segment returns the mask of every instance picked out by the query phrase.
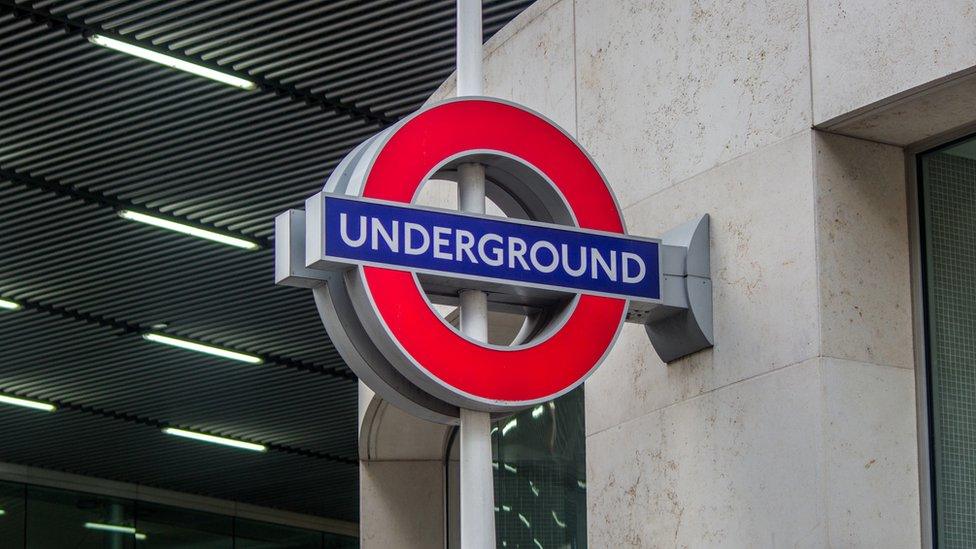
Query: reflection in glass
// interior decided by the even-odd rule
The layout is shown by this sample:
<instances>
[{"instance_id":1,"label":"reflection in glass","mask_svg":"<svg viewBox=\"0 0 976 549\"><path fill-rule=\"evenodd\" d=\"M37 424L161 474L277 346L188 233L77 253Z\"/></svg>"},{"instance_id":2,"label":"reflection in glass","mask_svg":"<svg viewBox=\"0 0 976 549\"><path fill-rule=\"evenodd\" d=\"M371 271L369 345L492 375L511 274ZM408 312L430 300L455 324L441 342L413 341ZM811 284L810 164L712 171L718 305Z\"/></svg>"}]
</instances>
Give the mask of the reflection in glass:
<instances>
[{"instance_id":1,"label":"reflection in glass","mask_svg":"<svg viewBox=\"0 0 976 549\"><path fill-rule=\"evenodd\" d=\"M359 547L357 538L237 518L229 516L169 506L9 482L0 482L0 549L28 548L33 549L141 549L145 548L244 549L353 549Z\"/></svg>"},{"instance_id":2,"label":"reflection in glass","mask_svg":"<svg viewBox=\"0 0 976 549\"><path fill-rule=\"evenodd\" d=\"M138 548L163 548L190 547L210 549L234 549L233 517L148 503L138 502L137 507L137 524L139 532L145 533L145 540L140 541Z\"/></svg>"},{"instance_id":3,"label":"reflection in glass","mask_svg":"<svg viewBox=\"0 0 976 549\"><path fill-rule=\"evenodd\" d=\"M0 482L0 539L4 544L8 544L12 547L20 547L24 545L25 511L25 486L18 484Z\"/></svg>"},{"instance_id":4,"label":"reflection in glass","mask_svg":"<svg viewBox=\"0 0 976 549\"><path fill-rule=\"evenodd\" d=\"M31 486L27 490L27 515L25 537L31 549L61 549L67 547L78 549L131 549L136 542L132 501Z\"/></svg>"},{"instance_id":5,"label":"reflection in glass","mask_svg":"<svg viewBox=\"0 0 976 549\"><path fill-rule=\"evenodd\" d=\"M556 549L586 547L585 483L585 450L583 390L579 388L556 400L521 412L499 422L492 435L496 458L495 479L496 529L497 546L507 548Z\"/></svg>"}]
</instances>

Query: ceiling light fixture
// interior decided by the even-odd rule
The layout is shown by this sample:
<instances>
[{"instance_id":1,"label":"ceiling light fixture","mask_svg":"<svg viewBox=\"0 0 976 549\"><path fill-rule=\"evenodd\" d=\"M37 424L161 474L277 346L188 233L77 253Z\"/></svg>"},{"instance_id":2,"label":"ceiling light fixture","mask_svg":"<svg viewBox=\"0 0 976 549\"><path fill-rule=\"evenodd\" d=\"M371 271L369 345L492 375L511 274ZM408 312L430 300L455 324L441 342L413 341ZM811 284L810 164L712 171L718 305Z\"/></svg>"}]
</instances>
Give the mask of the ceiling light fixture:
<instances>
[{"instance_id":1,"label":"ceiling light fixture","mask_svg":"<svg viewBox=\"0 0 976 549\"><path fill-rule=\"evenodd\" d=\"M172 337L157 333L151 332L143 335L144 340L220 357L252 364L258 364L262 362L261 358L257 356L229 350L214 346Z\"/></svg>"},{"instance_id":2,"label":"ceiling light fixture","mask_svg":"<svg viewBox=\"0 0 976 549\"><path fill-rule=\"evenodd\" d=\"M127 42L115 39L103 35L95 34L88 38L91 43L121 52L179 70L216 81L245 90L254 90L258 86L252 81L219 71L169 55Z\"/></svg>"},{"instance_id":3,"label":"ceiling light fixture","mask_svg":"<svg viewBox=\"0 0 976 549\"><path fill-rule=\"evenodd\" d=\"M19 303L12 301L4 299L0 299L0 309L9 310L18 310L22 307Z\"/></svg>"},{"instance_id":4,"label":"ceiling light fixture","mask_svg":"<svg viewBox=\"0 0 976 549\"><path fill-rule=\"evenodd\" d=\"M254 451L263 452L268 451L265 445L246 442L228 438L209 435L181 429L167 427L163 429L164 433L176 436L217 444Z\"/></svg>"},{"instance_id":5,"label":"ceiling light fixture","mask_svg":"<svg viewBox=\"0 0 976 549\"><path fill-rule=\"evenodd\" d=\"M48 403L1 395L0 396L0 403L23 407L50 412L57 410L56 406Z\"/></svg>"},{"instance_id":6,"label":"ceiling light fixture","mask_svg":"<svg viewBox=\"0 0 976 549\"><path fill-rule=\"evenodd\" d=\"M252 251L260 246L255 242L196 227L164 218L130 210L119 210L119 216L125 219L208 240Z\"/></svg>"}]
</instances>

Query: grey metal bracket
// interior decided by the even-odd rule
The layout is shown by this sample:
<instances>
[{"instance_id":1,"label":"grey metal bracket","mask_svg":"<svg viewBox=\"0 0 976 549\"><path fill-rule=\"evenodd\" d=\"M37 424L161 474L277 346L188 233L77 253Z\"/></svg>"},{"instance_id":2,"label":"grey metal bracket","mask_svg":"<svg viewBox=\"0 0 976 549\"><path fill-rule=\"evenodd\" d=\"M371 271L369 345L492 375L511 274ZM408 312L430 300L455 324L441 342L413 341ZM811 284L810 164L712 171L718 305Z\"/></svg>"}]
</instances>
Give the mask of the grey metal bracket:
<instances>
[{"instance_id":1,"label":"grey metal bracket","mask_svg":"<svg viewBox=\"0 0 976 549\"><path fill-rule=\"evenodd\" d=\"M642 323L652 344L662 361L669 363L713 345L713 332L712 285L710 277L709 218L707 214L672 229L662 236L662 270L663 280L662 295L663 303L635 309L633 303L628 313L628 321Z\"/></svg>"},{"instance_id":2,"label":"grey metal bracket","mask_svg":"<svg viewBox=\"0 0 976 549\"><path fill-rule=\"evenodd\" d=\"M275 284L280 285L307 288L314 288L324 284L336 275L330 272L312 269L305 266L306 247L305 242L305 210L289 210L275 217Z\"/></svg>"}]
</instances>

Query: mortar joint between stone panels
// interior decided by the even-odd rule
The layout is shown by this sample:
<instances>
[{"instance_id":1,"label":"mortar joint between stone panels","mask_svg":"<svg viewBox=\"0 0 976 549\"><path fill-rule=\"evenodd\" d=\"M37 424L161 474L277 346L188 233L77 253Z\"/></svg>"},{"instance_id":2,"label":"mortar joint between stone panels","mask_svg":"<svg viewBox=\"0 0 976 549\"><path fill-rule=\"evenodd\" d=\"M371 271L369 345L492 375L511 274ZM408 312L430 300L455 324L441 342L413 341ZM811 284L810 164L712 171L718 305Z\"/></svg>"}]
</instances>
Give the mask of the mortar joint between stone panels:
<instances>
[{"instance_id":1,"label":"mortar joint between stone panels","mask_svg":"<svg viewBox=\"0 0 976 549\"><path fill-rule=\"evenodd\" d=\"M830 354L821 354L820 358L848 363L852 365L863 366L873 366L883 368L892 368L900 370L915 371L915 365L906 365L904 366L893 363L873 362L853 359L846 357L837 356Z\"/></svg>"},{"instance_id":2,"label":"mortar joint between stone panels","mask_svg":"<svg viewBox=\"0 0 976 549\"><path fill-rule=\"evenodd\" d=\"M811 15L810 0L806 0L806 7L807 45L806 43L808 62L807 68L808 76L809 102L809 114L812 127L815 120L814 103L814 83L813 56L812 51L813 47L812 42L813 41Z\"/></svg>"},{"instance_id":3,"label":"mortar joint between stone panels","mask_svg":"<svg viewBox=\"0 0 976 549\"><path fill-rule=\"evenodd\" d=\"M669 408L684 404L737 385L781 372L793 367L801 366L815 360L818 364L818 369L822 357L818 355L813 355L806 358L783 365L764 372L759 373L716 387L707 390L683 399L660 406L643 412L640 416L636 416L617 423L586 434L587 438L641 419L649 415L663 411Z\"/></svg>"},{"instance_id":4,"label":"mortar joint between stone panels","mask_svg":"<svg viewBox=\"0 0 976 549\"><path fill-rule=\"evenodd\" d=\"M818 139L816 130L811 132L809 145L812 163L810 186L812 195L814 222L814 260L816 267L816 297L817 347L817 355L824 356L824 311L821 282L824 276L823 271L821 245L821 207L819 197L820 192L819 181L820 169Z\"/></svg>"},{"instance_id":5,"label":"mortar joint between stone panels","mask_svg":"<svg viewBox=\"0 0 976 549\"><path fill-rule=\"evenodd\" d=\"M769 148L777 146L801 135L805 133L814 133L814 128L805 128L758 148L744 152L696 173L683 178L664 187L629 204L621 205L621 209L626 211L634 207L682 184L691 181L700 176L754 154L760 153Z\"/></svg>"},{"instance_id":6,"label":"mortar joint between stone panels","mask_svg":"<svg viewBox=\"0 0 976 549\"><path fill-rule=\"evenodd\" d=\"M827 459L827 450L824 438L828 428L825 411L826 393L826 389L823 376L824 370L823 357L821 357L817 365L817 376L819 385L818 392L819 397L817 403L820 415L819 422L820 427L819 464L821 469L822 481L820 484L820 499L823 505L824 511L824 526L825 530L824 534L829 547L830 545L829 509L830 501L828 486L830 486L829 479L829 470Z\"/></svg>"},{"instance_id":7,"label":"mortar joint between stone panels","mask_svg":"<svg viewBox=\"0 0 976 549\"><path fill-rule=\"evenodd\" d=\"M573 74L573 95L574 117L574 128L573 132L577 139L580 135L579 126L579 74L578 59L577 26L576 24L577 10L576 0L564 0L572 2L571 19L572 31L572 46L573 50L572 54Z\"/></svg>"}]
</instances>

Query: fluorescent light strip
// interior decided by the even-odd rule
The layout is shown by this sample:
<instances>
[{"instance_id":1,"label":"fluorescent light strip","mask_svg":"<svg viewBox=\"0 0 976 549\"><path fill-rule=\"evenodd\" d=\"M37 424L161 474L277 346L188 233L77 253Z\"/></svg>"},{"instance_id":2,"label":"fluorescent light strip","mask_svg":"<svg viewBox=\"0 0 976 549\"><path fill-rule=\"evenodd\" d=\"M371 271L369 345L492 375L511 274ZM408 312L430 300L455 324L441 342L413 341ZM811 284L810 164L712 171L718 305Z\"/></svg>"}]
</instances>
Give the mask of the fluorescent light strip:
<instances>
[{"instance_id":1,"label":"fluorescent light strip","mask_svg":"<svg viewBox=\"0 0 976 549\"><path fill-rule=\"evenodd\" d=\"M257 249L259 245L252 241L230 236L155 216L130 210L119 210L119 216L125 219L165 229L195 237L209 240L227 245L250 250Z\"/></svg>"},{"instance_id":2,"label":"fluorescent light strip","mask_svg":"<svg viewBox=\"0 0 976 549\"><path fill-rule=\"evenodd\" d=\"M517 419L511 419L502 429L502 436L505 436L507 433L518 425Z\"/></svg>"},{"instance_id":3,"label":"fluorescent light strip","mask_svg":"<svg viewBox=\"0 0 976 549\"><path fill-rule=\"evenodd\" d=\"M0 309L9 310L18 310L22 307L20 304L13 301L8 300L4 299L0 299Z\"/></svg>"},{"instance_id":4,"label":"fluorescent light strip","mask_svg":"<svg viewBox=\"0 0 976 549\"><path fill-rule=\"evenodd\" d=\"M158 343L220 357L252 364L258 364L262 362L261 358L256 356L229 350L213 346L168 336L156 333L147 333L142 336L145 340Z\"/></svg>"},{"instance_id":5,"label":"fluorescent light strip","mask_svg":"<svg viewBox=\"0 0 976 549\"><path fill-rule=\"evenodd\" d=\"M102 35L95 34L88 39L92 43L169 67L236 87L245 90L252 90L257 87L255 83L249 80L212 69L208 67L187 61L149 49Z\"/></svg>"},{"instance_id":6,"label":"fluorescent light strip","mask_svg":"<svg viewBox=\"0 0 976 549\"><path fill-rule=\"evenodd\" d=\"M56 406L43 402L36 401L12 397L4 395L0 395L0 403L12 405L50 412L51 412L56 410Z\"/></svg>"},{"instance_id":7,"label":"fluorescent light strip","mask_svg":"<svg viewBox=\"0 0 976 549\"><path fill-rule=\"evenodd\" d=\"M164 428L163 432L169 434L186 438L248 450L262 452L266 451L267 447L261 444L250 443L228 438L210 435L174 428Z\"/></svg>"},{"instance_id":8,"label":"fluorescent light strip","mask_svg":"<svg viewBox=\"0 0 976 549\"><path fill-rule=\"evenodd\" d=\"M136 534L136 529L133 527L100 523L90 522L86 522L83 526L87 529L112 532L117 533L131 534L132 535Z\"/></svg>"}]
</instances>

